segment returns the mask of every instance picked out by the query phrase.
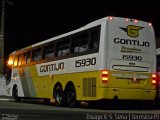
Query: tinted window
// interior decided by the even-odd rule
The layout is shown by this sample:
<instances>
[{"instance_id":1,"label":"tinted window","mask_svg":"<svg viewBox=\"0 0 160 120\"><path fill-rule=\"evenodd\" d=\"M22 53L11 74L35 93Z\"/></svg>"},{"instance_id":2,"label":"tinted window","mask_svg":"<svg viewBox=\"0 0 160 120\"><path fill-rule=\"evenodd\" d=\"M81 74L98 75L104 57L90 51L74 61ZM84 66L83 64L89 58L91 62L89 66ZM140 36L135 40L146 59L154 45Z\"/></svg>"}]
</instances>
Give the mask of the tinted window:
<instances>
[{"instance_id":1,"label":"tinted window","mask_svg":"<svg viewBox=\"0 0 160 120\"><path fill-rule=\"evenodd\" d=\"M57 57L66 56L68 56L70 52L70 41L67 39L63 40L65 41L58 42L56 48L57 46L57 52L56 50L57 54Z\"/></svg>"},{"instance_id":2,"label":"tinted window","mask_svg":"<svg viewBox=\"0 0 160 120\"><path fill-rule=\"evenodd\" d=\"M44 47L43 55L43 59L50 59L54 58L55 52L54 53L55 45L53 44L49 45L48 45Z\"/></svg>"},{"instance_id":3,"label":"tinted window","mask_svg":"<svg viewBox=\"0 0 160 120\"><path fill-rule=\"evenodd\" d=\"M87 51L89 47L88 42L89 38L88 40L89 36L88 33L83 33L85 34L80 34L79 36L73 37L72 42L72 53L79 53Z\"/></svg>"},{"instance_id":4,"label":"tinted window","mask_svg":"<svg viewBox=\"0 0 160 120\"><path fill-rule=\"evenodd\" d=\"M42 58L42 50L43 49L39 48L32 51L32 61L37 62L35 61L40 61Z\"/></svg>"},{"instance_id":5,"label":"tinted window","mask_svg":"<svg viewBox=\"0 0 160 120\"><path fill-rule=\"evenodd\" d=\"M100 29L96 29L96 30L91 31L91 49L99 49L100 33Z\"/></svg>"},{"instance_id":6,"label":"tinted window","mask_svg":"<svg viewBox=\"0 0 160 120\"><path fill-rule=\"evenodd\" d=\"M14 58L14 66L17 66L18 62L18 56L17 54Z\"/></svg>"},{"instance_id":7,"label":"tinted window","mask_svg":"<svg viewBox=\"0 0 160 120\"><path fill-rule=\"evenodd\" d=\"M29 50L27 53L26 59L26 63L29 64L31 61L31 52Z\"/></svg>"}]
</instances>

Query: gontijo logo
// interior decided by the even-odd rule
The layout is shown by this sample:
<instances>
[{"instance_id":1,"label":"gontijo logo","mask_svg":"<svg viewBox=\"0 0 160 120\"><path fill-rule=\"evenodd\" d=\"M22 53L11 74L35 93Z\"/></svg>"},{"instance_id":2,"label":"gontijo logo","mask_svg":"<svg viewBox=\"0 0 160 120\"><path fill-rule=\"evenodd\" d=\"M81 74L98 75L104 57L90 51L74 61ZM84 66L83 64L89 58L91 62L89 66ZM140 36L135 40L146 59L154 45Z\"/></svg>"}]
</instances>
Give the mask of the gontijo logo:
<instances>
[{"instance_id":1,"label":"gontijo logo","mask_svg":"<svg viewBox=\"0 0 160 120\"><path fill-rule=\"evenodd\" d=\"M145 27L131 25L128 25L127 28L123 28L119 27L126 32L128 36L133 37L134 37L134 38L139 36L139 30L143 29Z\"/></svg>"}]
</instances>

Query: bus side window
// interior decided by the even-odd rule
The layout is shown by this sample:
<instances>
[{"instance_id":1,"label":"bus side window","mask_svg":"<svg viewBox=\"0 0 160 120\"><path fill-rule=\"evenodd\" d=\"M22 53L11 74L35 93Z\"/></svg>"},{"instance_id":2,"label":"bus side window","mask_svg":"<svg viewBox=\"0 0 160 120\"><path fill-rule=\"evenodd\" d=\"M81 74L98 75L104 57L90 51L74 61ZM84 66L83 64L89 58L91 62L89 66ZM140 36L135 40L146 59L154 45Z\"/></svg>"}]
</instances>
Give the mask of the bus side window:
<instances>
[{"instance_id":1,"label":"bus side window","mask_svg":"<svg viewBox=\"0 0 160 120\"><path fill-rule=\"evenodd\" d=\"M31 51L28 51L27 54L26 59L26 63L29 64L31 60Z\"/></svg>"},{"instance_id":2,"label":"bus side window","mask_svg":"<svg viewBox=\"0 0 160 120\"><path fill-rule=\"evenodd\" d=\"M68 56L70 52L70 40L68 39L69 40L65 40L57 43L57 47L56 45L57 49L56 51L57 53L57 57L66 56Z\"/></svg>"},{"instance_id":3,"label":"bus side window","mask_svg":"<svg viewBox=\"0 0 160 120\"><path fill-rule=\"evenodd\" d=\"M23 53L22 61L22 65L26 64L26 57L27 57L26 53L27 52Z\"/></svg>"},{"instance_id":4,"label":"bus side window","mask_svg":"<svg viewBox=\"0 0 160 120\"><path fill-rule=\"evenodd\" d=\"M100 29L96 29L96 30L91 31L91 49L95 49L98 50L99 49L99 45L100 33Z\"/></svg>"},{"instance_id":5,"label":"bus side window","mask_svg":"<svg viewBox=\"0 0 160 120\"><path fill-rule=\"evenodd\" d=\"M38 61L36 59L36 52L38 51L34 50L32 52L32 59L33 63L34 61Z\"/></svg>"},{"instance_id":6,"label":"bus side window","mask_svg":"<svg viewBox=\"0 0 160 120\"><path fill-rule=\"evenodd\" d=\"M55 47L54 44L50 44L50 45L44 47L43 55L43 59L50 59L54 58L55 53L54 50Z\"/></svg>"},{"instance_id":7,"label":"bus side window","mask_svg":"<svg viewBox=\"0 0 160 120\"><path fill-rule=\"evenodd\" d=\"M17 54L14 58L14 64L12 65L17 66L18 62L18 56Z\"/></svg>"},{"instance_id":8,"label":"bus side window","mask_svg":"<svg viewBox=\"0 0 160 120\"><path fill-rule=\"evenodd\" d=\"M42 48L37 48L39 49L36 49L32 51L32 61L35 62L40 61L42 57Z\"/></svg>"},{"instance_id":9,"label":"bus side window","mask_svg":"<svg viewBox=\"0 0 160 120\"><path fill-rule=\"evenodd\" d=\"M36 52L36 61L41 61L42 57L42 48L38 48Z\"/></svg>"},{"instance_id":10,"label":"bus side window","mask_svg":"<svg viewBox=\"0 0 160 120\"><path fill-rule=\"evenodd\" d=\"M18 65L19 67L22 63L22 60L23 54L19 54L18 57Z\"/></svg>"},{"instance_id":11,"label":"bus side window","mask_svg":"<svg viewBox=\"0 0 160 120\"><path fill-rule=\"evenodd\" d=\"M72 37L72 46L71 44L72 48L71 46L71 52L74 54L79 53L79 43L78 39L80 39L78 37L74 37L73 39Z\"/></svg>"},{"instance_id":12,"label":"bus side window","mask_svg":"<svg viewBox=\"0 0 160 120\"><path fill-rule=\"evenodd\" d=\"M88 50L88 40L89 36L88 33L84 33L78 36L74 37L73 36L72 43L72 53L75 53L73 54L84 52Z\"/></svg>"}]
</instances>

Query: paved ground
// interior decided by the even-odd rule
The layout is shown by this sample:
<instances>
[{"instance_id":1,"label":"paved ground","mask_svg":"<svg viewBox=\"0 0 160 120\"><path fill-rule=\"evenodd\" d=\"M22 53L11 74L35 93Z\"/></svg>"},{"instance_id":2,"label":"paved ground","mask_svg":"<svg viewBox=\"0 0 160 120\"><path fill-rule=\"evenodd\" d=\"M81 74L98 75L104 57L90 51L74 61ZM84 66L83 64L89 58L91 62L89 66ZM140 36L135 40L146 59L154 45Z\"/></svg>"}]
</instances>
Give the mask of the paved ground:
<instances>
[{"instance_id":1,"label":"paved ground","mask_svg":"<svg viewBox=\"0 0 160 120\"><path fill-rule=\"evenodd\" d=\"M151 108L148 106L143 106L143 108L136 106L128 107L124 105L121 105L117 107L111 106L101 109L97 109L85 107L76 108L60 107L56 107L53 105L46 105L41 103L29 102L22 102L18 103L14 101L2 101L4 100L0 101L0 120L68 120L66 119L71 120L129 120L127 119L134 120L147 120L145 119L154 120L160 120L160 109L156 107L155 108Z\"/></svg>"},{"instance_id":2,"label":"paved ground","mask_svg":"<svg viewBox=\"0 0 160 120\"><path fill-rule=\"evenodd\" d=\"M14 99L13 98L9 96L1 95L0 97L0 101L14 101Z\"/></svg>"}]
</instances>

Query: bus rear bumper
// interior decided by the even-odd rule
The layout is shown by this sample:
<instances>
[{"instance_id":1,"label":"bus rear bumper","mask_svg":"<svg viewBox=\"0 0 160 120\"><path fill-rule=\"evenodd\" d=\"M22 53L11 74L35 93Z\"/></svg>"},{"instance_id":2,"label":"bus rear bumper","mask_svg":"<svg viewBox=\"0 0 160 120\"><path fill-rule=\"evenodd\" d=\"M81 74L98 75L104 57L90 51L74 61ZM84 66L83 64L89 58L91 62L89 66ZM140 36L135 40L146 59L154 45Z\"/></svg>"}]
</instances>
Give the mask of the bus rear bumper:
<instances>
[{"instance_id":1,"label":"bus rear bumper","mask_svg":"<svg viewBox=\"0 0 160 120\"><path fill-rule=\"evenodd\" d=\"M102 90L100 90L101 92L99 93L104 93L100 95L103 95L98 97L102 97L99 99L115 99L124 100L122 99L126 100L128 99L129 100L154 100L156 95L156 90L148 89L149 90L145 89L130 89L114 88L99 88Z\"/></svg>"}]
</instances>

